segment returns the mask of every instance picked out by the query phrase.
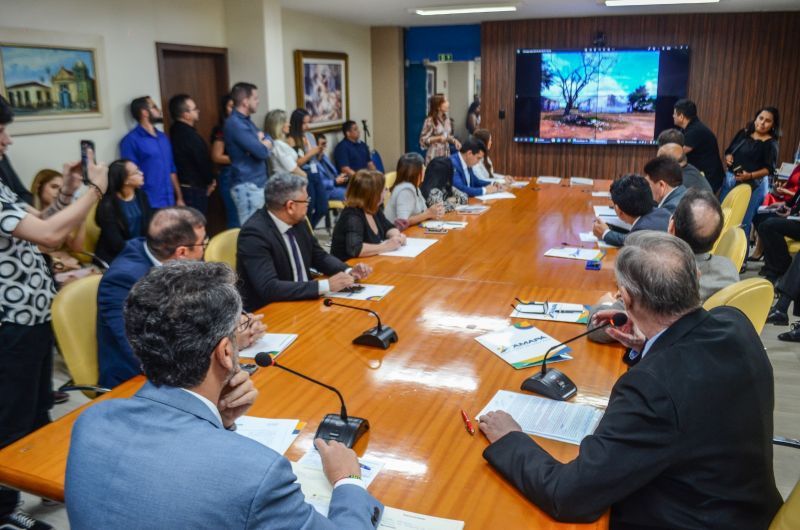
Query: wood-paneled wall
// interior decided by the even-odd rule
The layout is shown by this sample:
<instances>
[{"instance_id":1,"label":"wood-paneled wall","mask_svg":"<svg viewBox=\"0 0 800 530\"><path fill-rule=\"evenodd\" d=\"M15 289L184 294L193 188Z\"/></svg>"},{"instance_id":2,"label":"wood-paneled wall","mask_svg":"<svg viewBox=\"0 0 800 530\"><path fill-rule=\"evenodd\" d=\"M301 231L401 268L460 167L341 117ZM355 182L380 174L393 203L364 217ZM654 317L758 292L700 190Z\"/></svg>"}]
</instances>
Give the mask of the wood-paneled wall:
<instances>
[{"instance_id":1,"label":"wood-paneled wall","mask_svg":"<svg viewBox=\"0 0 800 530\"><path fill-rule=\"evenodd\" d=\"M781 161L792 159L800 138L800 12L755 13L543 19L482 23L482 122L495 135L491 159L500 172L517 175L585 176L595 178L610 178L632 171L641 172L642 167L655 153L655 146L607 146L514 144L513 139L515 52L517 48L580 48L589 46L597 30L605 33L607 46L619 48L688 44L691 50L688 97L697 103L699 116L717 135L721 150L725 149L737 130L744 126L761 105L778 106L782 120ZM506 119L500 120L498 114L501 109L506 110Z\"/></svg>"}]
</instances>

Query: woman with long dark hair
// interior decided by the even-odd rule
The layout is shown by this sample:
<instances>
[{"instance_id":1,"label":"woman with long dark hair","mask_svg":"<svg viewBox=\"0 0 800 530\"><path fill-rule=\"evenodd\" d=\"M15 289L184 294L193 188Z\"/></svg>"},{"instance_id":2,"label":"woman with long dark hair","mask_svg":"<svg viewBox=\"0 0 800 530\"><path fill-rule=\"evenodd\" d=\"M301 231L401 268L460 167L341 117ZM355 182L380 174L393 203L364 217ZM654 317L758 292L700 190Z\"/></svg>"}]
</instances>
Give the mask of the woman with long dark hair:
<instances>
[{"instance_id":1,"label":"woman with long dark hair","mask_svg":"<svg viewBox=\"0 0 800 530\"><path fill-rule=\"evenodd\" d=\"M95 252L99 258L110 264L121 251L129 239L146 236L151 213L151 209L146 195L142 189L144 178L141 171L131 160L121 159L110 164L108 172L108 188L97 207L95 219L101 231Z\"/></svg>"},{"instance_id":2,"label":"woman with long dark hair","mask_svg":"<svg viewBox=\"0 0 800 530\"><path fill-rule=\"evenodd\" d=\"M289 131L285 142L298 153L297 165L305 171L308 182L307 192L311 201L309 205L309 216L312 226L316 226L319 221L326 216L328 209L328 197L320 173L316 156L321 152L322 148L316 144L312 146L309 140L310 116L305 109L297 109L292 112L289 122Z\"/></svg>"},{"instance_id":3,"label":"woman with long dark hair","mask_svg":"<svg viewBox=\"0 0 800 530\"><path fill-rule=\"evenodd\" d=\"M774 107L762 107L756 113L753 120L737 133L725 151L724 160L728 170L720 195L720 201L724 200L727 194L738 184L745 183L751 186L752 194L742 225L749 239L751 223L769 188L769 177L775 173L775 166L778 154L778 139L781 135L779 110Z\"/></svg>"},{"instance_id":4,"label":"woman with long dark hair","mask_svg":"<svg viewBox=\"0 0 800 530\"><path fill-rule=\"evenodd\" d=\"M227 228L236 228L240 226L240 223L237 210L231 195L231 161L225 150L224 139L224 122L233 111L234 101L230 94L225 94L220 98L219 119L218 124L212 129L211 136L211 159L219 168L219 172L217 178L220 194L222 198L226 215L226 224Z\"/></svg>"},{"instance_id":5,"label":"woman with long dark hair","mask_svg":"<svg viewBox=\"0 0 800 530\"><path fill-rule=\"evenodd\" d=\"M453 135L451 122L447 114L449 110L449 103L446 97L441 94L436 94L431 97L428 115L424 121L422 130L420 136L420 146L423 150L427 150L425 160L426 165L434 158L444 156L450 156L449 144L453 144L458 149L460 149L460 143Z\"/></svg>"},{"instance_id":6,"label":"woman with long dark hair","mask_svg":"<svg viewBox=\"0 0 800 530\"><path fill-rule=\"evenodd\" d=\"M411 226L430 219L437 219L444 215L445 211L443 203L439 202L428 207L419 188L424 178L425 172L424 159L417 153L405 153L398 161L396 169L396 178L391 190L391 195L385 209L386 218L397 226L397 221L400 220L404 226Z\"/></svg>"}]
</instances>

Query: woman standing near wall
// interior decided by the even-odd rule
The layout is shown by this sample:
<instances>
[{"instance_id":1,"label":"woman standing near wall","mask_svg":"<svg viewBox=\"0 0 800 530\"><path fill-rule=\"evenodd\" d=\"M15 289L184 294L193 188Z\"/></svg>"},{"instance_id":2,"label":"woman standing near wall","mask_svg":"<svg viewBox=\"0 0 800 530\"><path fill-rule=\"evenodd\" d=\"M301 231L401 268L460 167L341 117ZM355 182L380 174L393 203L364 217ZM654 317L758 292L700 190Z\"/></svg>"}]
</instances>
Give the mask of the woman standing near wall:
<instances>
[{"instance_id":1,"label":"woman standing near wall","mask_svg":"<svg viewBox=\"0 0 800 530\"><path fill-rule=\"evenodd\" d=\"M232 198L230 190L231 186L231 162L230 158L225 151L224 138L224 123L227 118L232 112L234 104L233 100L229 93L221 97L220 106L219 123L212 129L211 136L211 160L220 167L217 178L220 194L222 197L226 215L226 222L227 228L236 228L240 226L237 210Z\"/></svg>"},{"instance_id":2,"label":"woman standing near wall","mask_svg":"<svg viewBox=\"0 0 800 530\"><path fill-rule=\"evenodd\" d=\"M424 122L420 137L420 147L426 151L425 163L428 164L433 158L450 155L449 144L455 145L456 149L460 149L460 144L453 134L451 123L447 113L449 110L449 103L446 97L441 94L436 94L431 97L429 112Z\"/></svg>"}]
</instances>

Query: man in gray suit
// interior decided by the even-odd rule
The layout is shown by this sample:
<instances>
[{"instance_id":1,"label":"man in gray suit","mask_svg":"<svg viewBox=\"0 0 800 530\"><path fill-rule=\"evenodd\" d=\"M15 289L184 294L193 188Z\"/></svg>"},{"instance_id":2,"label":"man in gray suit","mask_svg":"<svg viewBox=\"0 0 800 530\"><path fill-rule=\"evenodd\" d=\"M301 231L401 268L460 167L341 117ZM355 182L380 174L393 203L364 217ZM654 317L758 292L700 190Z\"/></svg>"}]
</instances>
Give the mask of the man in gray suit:
<instances>
[{"instance_id":1,"label":"man in gray suit","mask_svg":"<svg viewBox=\"0 0 800 530\"><path fill-rule=\"evenodd\" d=\"M236 277L226 264L178 261L154 268L132 288L125 307L126 329L133 351L140 360L148 381L132 399L115 399L96 404L81 414L73 429L65 482L65 498L72 530L108 528L114 530L180 528L272 529L376 529L384 507L365 490L356 453L337 442L314 440L333 491L328 518L321 516L304 498L287 459L259 443L235 433L235 421L249 409L258 394L246 371L240 370L235 336L243 304L235 286Z\"/></svg>"},{"instance_id":2,"label":"man in gray suit","mask_svg":"<svg viewBox=\"0 0 800 530\"><path fill-rule=\"evenodd\" d=\"M696 167L689 163L681 145L677 143L668 143L661 146L657 152L657 156L667 156L678 162L681 168L683 180L682 183L685 188L695 188L708 191L713 191L708 181Z\"/></svg>"},{"instance_id":3,"label":"man in gray suit","mask_svg":"<svg viewBox=\"0 0 800 530\"><path fill-rule=\"evenodd\" d=\"M710 254L711 249L721 233L723 222L723 215L719 202L711 191L691 189L685 193L669 222L668 232L688 243L694 254L699 277L699 291L701 302L704 302L719 290L739 281L739 275L735 266L727 257ZM606 293L590 310L588 327L595 327L597 323L594 317L598 311L608 309L625 310L624 304L611 293ZM593 332L589 336L590 340L604 343L613 342L604 329Z\"/></svg>"},{"instance_id":4,"label":"man in gray suit","mask_svg":"<svg viewBox=\"0 0 800 530\"><path fill-rule=\"evenodd\" d=\"M678 162L667 156L658 156L650 161L644 166L645 178L650 186L654 199L659 207L673 213L687 189L682 184L683 178L681 168Z\"/></svg>"}]
</instances>

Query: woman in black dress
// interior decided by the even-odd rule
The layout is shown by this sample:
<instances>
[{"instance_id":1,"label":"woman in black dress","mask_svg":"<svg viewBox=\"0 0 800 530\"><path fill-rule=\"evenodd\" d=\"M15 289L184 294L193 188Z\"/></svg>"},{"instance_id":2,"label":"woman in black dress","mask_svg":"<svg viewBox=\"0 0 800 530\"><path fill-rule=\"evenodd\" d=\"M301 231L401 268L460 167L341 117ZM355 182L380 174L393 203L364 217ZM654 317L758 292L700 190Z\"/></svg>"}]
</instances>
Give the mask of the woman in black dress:
<instances>
[{"instance_id":1,"label":"woman in black dress","mask_svg":"<svg viewBox=\"0 0 800 530\"><path fill-rule=\"evenodd\" d=\"M385 216L382 209L382 204L385 192L385 179L382 173L372 170L359 170L350 180L345 195L346 207L341 213L333 232L330 253L344 261L356 257L366 257L394 250L405 244L406 238Z\"/></svg>"}]
</instances>

